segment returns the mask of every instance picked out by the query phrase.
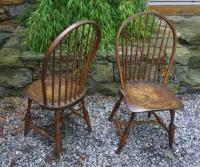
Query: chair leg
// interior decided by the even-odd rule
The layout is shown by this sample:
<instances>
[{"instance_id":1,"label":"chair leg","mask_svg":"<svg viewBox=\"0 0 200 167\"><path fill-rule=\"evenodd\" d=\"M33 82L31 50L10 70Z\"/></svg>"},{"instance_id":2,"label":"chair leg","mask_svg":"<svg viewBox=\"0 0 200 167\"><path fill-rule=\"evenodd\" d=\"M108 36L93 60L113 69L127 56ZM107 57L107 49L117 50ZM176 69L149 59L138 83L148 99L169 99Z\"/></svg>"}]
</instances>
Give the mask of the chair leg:
<instances>
[{"instance_id":1,"label":"chair leg","mask_svg":"<svg viewBox=\"0 0 200 167\"><path fill-rule=\"evenodd\" d=\"M133 113L131 115L130 121L129 119L128 125L125 129L123 133L120 138L120 142L117 150L116 153L119 154L122 149L123 148L125 144L129 134L134 121L134 119L136 115L137 114Z\"/></svg>"},{"instance_id":2,"label":"chair leg","mask_svg":"<svg viewBox=\"0 0 200 167\"><path fill-rule=\"evenodd\" d=\"M171 122L170 120L169 129L169 148L172 149L173 147L174 136L175 128L174 122L175 110L170 110Z\"/></svg>"},{"instance_id":3,"label":"chair leg","mask_svg":"<svg viewBox=\"0 0 200 167\"><path fill-rule=\"evenodd\" d=\"M93 131L92 130L90 118L88 112L86 108L85 100L84 98L81 102L83 109L84 118L87 124L89 132Z\"/></svg>"},{"instance_id":4,"label":"chair leg","mask_svg":"<svg viewBox=\"0 0 200 167\"><path fill-rule=\"evenodd\" d=\"M56 158L59 159L60 159L61 147L61 137L60 122L60 111L55 111L55 137L56 151Z\"/></svg>"},{"instance_id":5,"label":"chair leg","mask_svg":"<svg viewBox=\"0 0 200 167\"><path fill-rule=\"evenodd\" d=\"M29 124L31 119L31 115L30 110L31 110L32 100L30 99L28 99L28 106L25 116L24 121L25 119L24 126L24 136L26 136L28 132L29 128Z\"/></svg>"},{"instance_id":6,"label":"chair leg","mask_svg":"<svg viewBox=\"0 0 200 167\"><path fill-rule=\"evenodd\" d=\"M153 112L148 112L148 119L151 117L152 113Z\"/></svg>"},{"instance_id":7,"label":"chair leg","mask_svg":"<svg viewBox=\"0 0 200 167\"><path fill-rule=\"evenodd\" d=\"M123 98L123 96L124 95L120 94L120 98L119 99L115 104L111 113L108 120L111 121L112 121L113 118L116 112L120 106L121 102Z\"/></svg>"}]
</instances>

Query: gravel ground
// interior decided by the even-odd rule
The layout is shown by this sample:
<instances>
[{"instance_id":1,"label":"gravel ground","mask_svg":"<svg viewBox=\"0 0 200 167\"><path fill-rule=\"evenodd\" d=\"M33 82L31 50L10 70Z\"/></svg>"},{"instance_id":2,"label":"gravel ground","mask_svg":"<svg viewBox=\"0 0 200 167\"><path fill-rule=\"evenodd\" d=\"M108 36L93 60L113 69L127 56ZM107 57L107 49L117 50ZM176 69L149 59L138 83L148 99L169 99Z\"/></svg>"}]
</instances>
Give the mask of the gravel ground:
<instances>
[{"instance_id":1,"label":"gravel ground","mask_svg":"<svg viewBox=\"0 0 200 167\"><path fill-rule=\"evenodd\" d=\"M106 97L98 94L87 97L87 107L91 118L93 131L88 134L86 124L78 118L72 116L63 123L62 141L63 151L60 161L56 161L54 157L54 144L36 134L31 130L25 138L23 135L23 118L27 103L25 99L17 97L6 97L0 101L0 167L26 166L31 167L65 166L68 167L84 166L89 167L108 167L112 166L117 167L127 166L132 167L162 166L189 167L200 167L200 95L196 93L182 96L181 97L186 108L177 112L175 121L176 125L174 148L172 153L168 148L168 139L166 131L157 125L139 125L132 129L126 144L120 156L114 153L117 147L118 142L118 138L113 124L107 120L110 112L114 104L115 98L111 97ZM33 117L39 122L45 125L49 122L53 121L53 112L41 110L38 105L34 104L33 109ZM169 120L168 113L170 112L162 113L163 118L167 121ZM136 118L140 119L148 117L144 114L141 114ZM120 109L121 113L125 112L123 105ZM46 128L52 131L47 125Z\"/></svg>"}]
</instances>

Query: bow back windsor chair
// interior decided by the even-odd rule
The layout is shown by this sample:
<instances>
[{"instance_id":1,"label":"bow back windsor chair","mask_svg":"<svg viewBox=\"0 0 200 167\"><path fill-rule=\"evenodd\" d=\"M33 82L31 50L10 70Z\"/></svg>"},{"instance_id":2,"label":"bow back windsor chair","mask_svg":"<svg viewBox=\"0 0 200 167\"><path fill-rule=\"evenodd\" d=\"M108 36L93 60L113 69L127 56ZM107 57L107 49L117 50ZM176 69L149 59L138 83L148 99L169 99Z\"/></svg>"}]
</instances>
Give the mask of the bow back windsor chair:
<instances>
[{"instance_id":1,"label":"bow back windsor chair","mask_svg":"<svg viewBox=\"0 0 200 167\"><path fill-rule=\"evenodd\" d=\"M43 59L42 66L42 71L40 80L35 81L26 88L23 92L24 96L28 98L28 108L25 117L25 125L24 134L26 135L30 127L42 135L55 142L56 146L56 154L57 158L60 158L61 142L60 125L61 121L61 117L60 113L65 109L69 110L73 113L85 119L88 126L89 130L91 130L91 125L89 116L86 107L84 98L86 91L85 86L90 66L99 46L100 36L100 30L98 26L94 21L84 20L73 24L66 29L52 42L45 55ZM32 101L34 101L44 108L55 112L55 136L50 136L47 132L40 128L34 125L30 113ZM79 104L80 107L78 109L73 106Z\"/></svg>"},{"instance_id":2,"label":"bow back windsor chair","mask_svg":"<svg viewBox=\"0 0 200 167\"><path fill-rule=\"evenodd\" d=\"M176 109L181 109L183 106L182 102L175 96L165 84L166 84L171 73L170 72L174 59L176 48L176 32L175 27L166 17L154 12L143 12L131 17L124 21L118 31L116 39L116 60L120 77L121 88L120 93L120 97L114 106L109 118L110 122L115 115L116 118L114 122L119 133L120 139L119 145L117 151L118 154L123 147L126 141L132 125L142 123L142 121L134 121L136 114L142 112L148 112L148 118L152 115L154 115L157 123L164 127L169 134L169 147L172 148L174 133L174 115ZM123 99L129 112L131 112L131 116L125 128L121 128L124 123L117 118L117 111ZM168 128L164 123L163 119L156 114L155 111L164 111L170 109L171 121Z\"/></svg>"}]
</instances>

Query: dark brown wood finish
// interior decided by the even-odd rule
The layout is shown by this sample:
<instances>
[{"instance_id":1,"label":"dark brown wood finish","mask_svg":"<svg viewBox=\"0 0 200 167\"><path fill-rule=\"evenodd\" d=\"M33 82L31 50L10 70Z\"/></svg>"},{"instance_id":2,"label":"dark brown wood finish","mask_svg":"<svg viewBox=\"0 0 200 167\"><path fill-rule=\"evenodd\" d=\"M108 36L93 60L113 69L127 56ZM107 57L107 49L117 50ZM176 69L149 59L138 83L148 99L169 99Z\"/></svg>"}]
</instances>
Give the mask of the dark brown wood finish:
<instances>
[{"instance_id":1,"label":"dark brown wood finish","mask_svg":"<svg viewBox=\"0 0 200 167\"><path fill-rule=\"evenodd\" d=\"M61 145L61 136L60 131L61 117L61 113L66 109L86 120L87 125L91 132L91 125L89 115L87 111L84 98L86 92L85 85L90 66L99 46L100 38L100 30L98 26L95 22L87 20L83 20L74 24L70 26L61 33L52 43L48 49L43 59L41 79L34 82L25 88L23 92L24 96L28 98L28 107L27 112L25 116L25 125L24 134L26 135L30 127L51 141L55 141L56 145L56 157L60 159ZM31 119L31 112L30 114L32 100L36 102L42 107L46 109L51 110L55 112L55 136L53 137L46 132L42 129L34 125ZM75 108L74 105L79 105L83 106L78 109Z\"/></svg>"},{"instance_id":2,"label":"dark brown wood finish","mask_svg":"<svg viewBox=\"0 0 200 167\"><path fill-rule=\"evenodd\" d=\"M176 32L175 27L166 17L154 12L143 12L131 17L124 21L118 31L116 39L116 60L117 62L121 85L120 97L113 108L109 118L110 122L115 115L114 123L120 136L120 140L117 152L118 154L120 152L125 143L132 124L151 123L156 123L163 127L169 134L169 147L172 148L172 146L174 135L174 116L175 110L183 108L183 104L166 85L167 82L170 75L170 71L172 67L176 50ZM133 114L127 124L117 118L117 111L121 102L123 98L127 108ZM161 117L158 116L157 111L165 111L170 110L171 121L168 128ZM134 120L135 114L140 113L141 112L147 112L150 119L151 115L155 116L155 120L139 121ZM125 123L125 130L123 127Z\"/></svg>"}]
</instances>

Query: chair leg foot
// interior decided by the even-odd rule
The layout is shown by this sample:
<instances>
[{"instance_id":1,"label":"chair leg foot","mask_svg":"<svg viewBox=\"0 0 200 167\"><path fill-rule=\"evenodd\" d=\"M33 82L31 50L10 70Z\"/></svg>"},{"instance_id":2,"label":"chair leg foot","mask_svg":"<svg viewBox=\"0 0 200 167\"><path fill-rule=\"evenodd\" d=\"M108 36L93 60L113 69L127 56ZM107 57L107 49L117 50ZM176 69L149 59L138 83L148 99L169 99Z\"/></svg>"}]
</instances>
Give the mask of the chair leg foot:
<instances>
[{"instance_id":1,"label":"chair leg foot","mask_svg":"<svg viewBox=\"0 0 200 167\"><path fill-rule=\"evenodd\" d=\"M29 128L29 124L31 119L31 115L30 110L31 110L32 100L30 99L28 99L28 107L25 115L24 122L24 136L26 136L28 132Z\"/></svg>"},{"instance_id":2,"label":"chair leg foot","mask_svg":"<svg viewBox=\"0 0 200 167\"><path fill-rule=\"evenodd\" d=\"M116 154L119 154L124 146L128 137L129 134L134 121L135 116L136 116L134 112L133 114L132 112L131 117L128 123L128 124L120 138L120 140L118 148L116 152Z\"/></svg>"},{"instance_id":3,"label":"chair leg foot","mask_svg":"<svg viewBox=\"0 0 200 167\"><path fill-rule=\"evenodd\" d=\"M92 130L91 122L90 119L89 114L86 108L85 100L84 98L81 102L83 109L84 118L86 122L88 127L88 131L91 132Z\"/></svg>"},{"instance_id":4,"label":"chair leg foot","mask_svg":"<svg viewBox=\"0 0 200 167\"><path fill-rule=\"evenodd\" d=\"M174 122L175 110L170 110L171 122L170 120L169 129L169 148L172 149L173 147L174 136L175 128Z\"/></svg>"},{"instance_id":5,"label":"chair leg foot","mask_svg":"<svg viewBox=\"0 0 200 167\"><path fill-rule=\"evenodd\" d=\"M60 122L60 111L55 111L55 141L56 149L55 147L56 153L56 158L59 159L60 159L61 147L61 137Z\"/></svg>"},{"instance_id":6,"label":"chair leg foot","mask_svg":"<svg viewBox=\"0 0 200 167\"><path fill-rule=\"evenodd\" d=\"M116 112L120 106L121 102L123 98L123 96L124 95L120 94L120 98L119 99L115 104L111 113L108 120L111 121L112 121L113 118Z\"/></svg>"}]
</instances>

